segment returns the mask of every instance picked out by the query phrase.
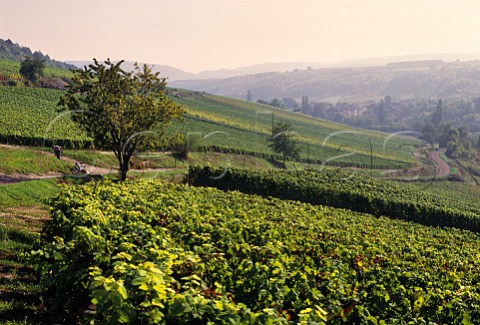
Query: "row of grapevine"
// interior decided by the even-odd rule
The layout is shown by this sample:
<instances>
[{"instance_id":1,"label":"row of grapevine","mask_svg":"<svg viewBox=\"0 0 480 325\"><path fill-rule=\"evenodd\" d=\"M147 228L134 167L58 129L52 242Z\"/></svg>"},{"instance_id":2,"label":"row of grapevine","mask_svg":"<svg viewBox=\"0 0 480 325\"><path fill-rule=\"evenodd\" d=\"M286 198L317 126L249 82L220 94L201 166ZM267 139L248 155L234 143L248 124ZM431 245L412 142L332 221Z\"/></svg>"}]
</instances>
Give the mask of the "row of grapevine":
<instances>
[{"instance_id":1,"label":"row of grapevine","mask_svg":"<svg viewBox=\"0 0 480 325\"><path fill-rule=\"evenodd\" d=\"M214 169L208 167L190 167L188 178L191 184L201 186L211 186L226 190L239 190L243 192L275 197L283 199L296 200L313 204L319 204L365 212L378 216L382 215L416 222L427 225L455 227L480 232L480 207L461 204L458 200L416 190L398 183L390 182L353 174L347 171L325 169L321 172L305 171L287 171L283 170L261 171L230 169Z\"/></svg>"},{"instance_id":2,"label":"row of grapevine","mask_svg":"<svg viewBox=\"0 0 480 325\"><path fill-rule=\"evenodd\" d=\"M43 277L45 308L53 314L51 322L74 323L80 318L92 324L327 324L419 324L469 324L480 317L480 281L478 252L479 234L453 229L438 229L407 222L357 213L351 211L276 199L266 199L237 192L224 192L210 188L199 188L162 183L158 181L141 181L119 184L106 182L76 187L65 187L53 202L52 219L45 225L39 250L31 255Z\"/></svg>"},{"instance_id":3,"label":"row of grapevine","mask_svg":"<svg viewBox=\"0 0 480 325\"><path fill-rule=\"evenodd\" d=\"M404 168L406 167L405 163L398 161L380 161L371 162L369 157L356 158L352 159L338 159L330 160L326 159L304 158L293 159L287 156L286 160L300 162L308 164L343 167L372 168L377 169L400 168ZM197 151L204 152L231 153L241 155L245 155L280 161L283 159L281 155L276 154L240 149L231 146L229 147L214 145L204 145L202 146L198 146Z\"/></svg>"},{"instance_id":4,"label":"row of grapevine","mask_svg":"<svg viewBox=\"0 0 480 325\"><path fill-rule=\"evenodd\" d=\"M0 81L7 81L11 80L20 81L24 81L24 79L22 75L18 73L13 73L9 74L0 74Z\"/></svg>"}]
</instances>

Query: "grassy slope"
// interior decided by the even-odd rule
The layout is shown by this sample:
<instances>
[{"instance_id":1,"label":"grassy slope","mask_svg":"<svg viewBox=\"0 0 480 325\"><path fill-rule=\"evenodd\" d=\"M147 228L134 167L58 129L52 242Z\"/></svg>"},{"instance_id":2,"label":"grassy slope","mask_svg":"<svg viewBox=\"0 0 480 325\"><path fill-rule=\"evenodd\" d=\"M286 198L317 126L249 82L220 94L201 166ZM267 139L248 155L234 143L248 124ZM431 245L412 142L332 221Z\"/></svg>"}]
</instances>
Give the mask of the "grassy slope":
<instances>
[{"instance_id":1,"label":"grassy slope","mask_svg":"<svg viewBox=\"0 0 480 325\"><path fill-rule=\"evenodd\" d=\"M53 153L41 152L35 149L22 148L18 147L0 147L0 174L35 174L40 175L52 173L68 173L71 167L72 167L70 163L55 158Z\"/></svg>"}]
</instances>

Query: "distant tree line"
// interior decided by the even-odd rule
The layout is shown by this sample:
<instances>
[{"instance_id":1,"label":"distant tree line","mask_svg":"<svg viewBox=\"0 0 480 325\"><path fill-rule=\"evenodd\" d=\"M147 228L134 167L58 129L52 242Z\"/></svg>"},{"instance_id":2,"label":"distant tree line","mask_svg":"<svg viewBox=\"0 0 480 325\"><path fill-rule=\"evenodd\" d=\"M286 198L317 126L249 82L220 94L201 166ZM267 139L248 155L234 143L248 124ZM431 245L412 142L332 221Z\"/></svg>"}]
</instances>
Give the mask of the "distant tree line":
<instances>
[{"instance_id":1,"label":"distant tree line","mask_svg":"<svg viewBox=\"0 0 480 325\"><path fill-rule=\"evenodd\" d=\"M444 107L442 102L440 99L435 110L431 116L431 120L425 124L422 130L423 139L432 145L438 143L439 148L446 148L445 154L451 158L456 158L468 160L475 158L474 146L468 136L469 132L467 127L462 127L456 128L452 126L444 121Z\"/></svg>"},{"instance_id":2,"label":"distant tree line","mask_svg":"<svg viewBox=\"0 0 480 325\"><path fill-rule=\"evenodd\" d=\"M364 104L341 102L334 103L310 101L308 95L303 95L298 109L303 113L316 117L364 128L380 130L388 132L404 131L409 130L421 133L423 138L426 142L446 149L446 155L451 158L470 160L476 158L474 147L480 148L480 138L473 140L470 131L472 126L475 132L480 132L480 98L476 100L469 100L463 99L452 104L447 109L441 99L437 102L416 99L394 102L391 96L387 95L377 103L373 102ZM275 98L271 101L258 100L259 103L277 107L284 108L284 105L279 104L279 100Z\"/></svg>"}]
</instances>

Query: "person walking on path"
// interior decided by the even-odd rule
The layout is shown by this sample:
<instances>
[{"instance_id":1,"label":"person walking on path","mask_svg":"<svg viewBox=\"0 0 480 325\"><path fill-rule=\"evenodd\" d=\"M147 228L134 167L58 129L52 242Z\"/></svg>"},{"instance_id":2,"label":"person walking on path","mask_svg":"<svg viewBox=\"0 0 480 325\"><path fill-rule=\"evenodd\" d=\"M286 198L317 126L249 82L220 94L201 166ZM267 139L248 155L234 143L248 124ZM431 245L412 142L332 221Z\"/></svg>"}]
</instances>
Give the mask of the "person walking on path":
<instances>
[{"instance_id":1,"label":"person walking on path","mask_svg":"<svg viewBox=\"0 0 480 325\"><path fill-rule=\"evenodd\" d=\"M57 159L61 159L61 154L63 150L60 145L54 145L52 148Z\"/></svg>"}]
</instances>

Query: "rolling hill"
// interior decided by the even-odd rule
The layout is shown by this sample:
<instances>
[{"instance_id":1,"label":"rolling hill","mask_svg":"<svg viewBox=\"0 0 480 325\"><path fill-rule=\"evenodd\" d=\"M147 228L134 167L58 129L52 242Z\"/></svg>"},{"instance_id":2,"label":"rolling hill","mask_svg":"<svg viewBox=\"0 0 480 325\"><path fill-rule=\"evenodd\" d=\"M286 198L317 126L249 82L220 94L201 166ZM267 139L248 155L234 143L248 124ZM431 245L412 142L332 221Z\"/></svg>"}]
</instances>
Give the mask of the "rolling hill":
<instances>
[{"instance_id":1,"label":"rolling hill","mask_svg":"<svg viewBox=\"0 0 480 325\"><path fill-rule=\"evenodd\" d=\"M244 174L245 185L227 178L228 186L253 192L266 188L265 198L236 191L225 191L204 187L186 186L158 180L115 182L106 180L71 186L68 176L58 180L66 184L59 190L53 181L35 181L0 186L1 279L0 318L20 325L36 320L53 323L97 322L102 323L195 323L282 324L305 323L371 324L407 323L469 324L480 317L478 233L454 228L479 230L478 189L466 184L435 184L430 187L378 180L333 168L325 172L299 170ZM306 163L369 168L406 168L415 164L414 151L421 141L398 134L363 130L252 102L175 88L167 88L168 96L186 109L185 122L171 124L166 134L183 133L193 151L234 153L273 159L268 143L273 123L284 121L289 123L302 150L300 161ZM60 90L0 85L0 142L41 146L60 141L66 147L88 147L92 142L67 116L56 111L58 99L64 92ZM0 60L0 76L15 74L15 63ZM405 219L440 227L430 227L391 218ZM47 211L44 198L54 196ZM28 262L22 256L30 251Z\"/></svg>"},{"instance_id":2,"label":"rolling hill","mask_svg":"<svg viewBox=\"0 0 480 325\"><path fill-rule=\"evenodd\" d=\"M426 60L391 63L383 66L331 68L315 69L310 68L280 73L267 73L223 79L175 81L170 84L176 87L236 98L244 99L250 89L253 100L279 98L292 98L300 102L301 96L308 95L311 101L336 103L341 102L360 103L373 100L378 101L389 94L394 100L421 98L471 97L478 94L480 87L480 61L446 62L439 60Z\"/></svg>"},{"instance_id":3,"label":"rolling hill","mask_svg":"<svg viewBox=\"0 0 480 325\"><path fill-rule=\"evenodd\" d=\"M269 159L273 158L271 150L268 145L272 124L281 120L291 124L301 148L301 161L320 165L325 164L341 166L352 166L368 168L406 168L415 164L412 153L414 145L420 143L415 139L388 135L384 133L356 129L339 124L309 117L305 115L286 111L259 104L201 93L174 89L170 89L169 93L172 99L184 107L186 111L185 123L175 123L168 130L169 134L180 133L186 136L191 144L196 143L193 150L223 152L260 156ZM3 116L0 137L3 142L32 145L50 144L54 142L61 143L66 147L74 147L91 146L91 141L74 126L70 125L67 118L56 119L59 114L56 110L58 99L62 95L62 90L52 90L24 87L11 87L1 86L0 91L0 116Z\"/></svg>"}]
</instances>

